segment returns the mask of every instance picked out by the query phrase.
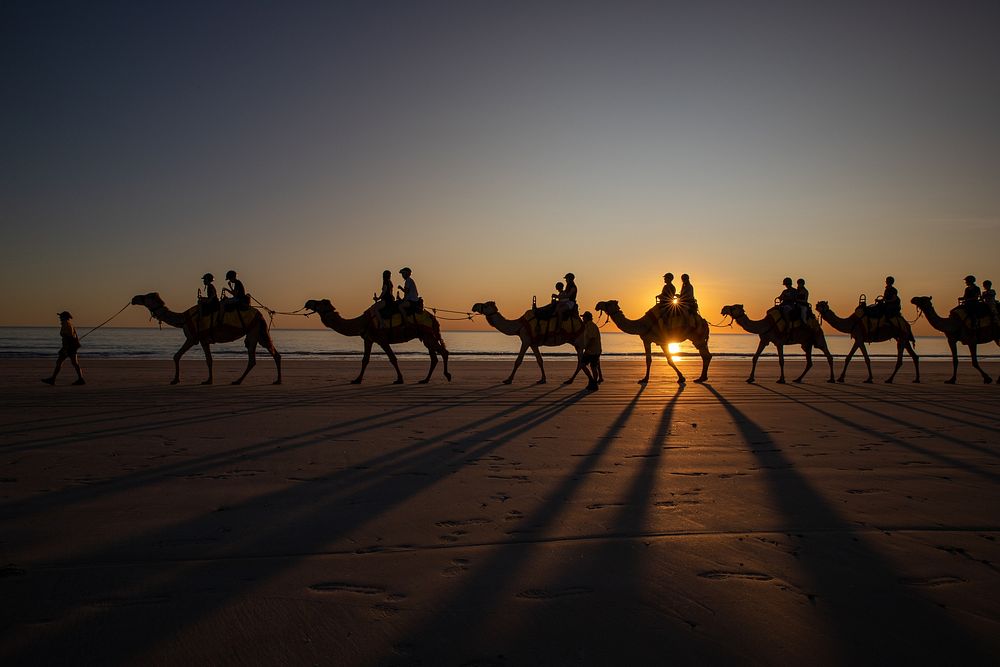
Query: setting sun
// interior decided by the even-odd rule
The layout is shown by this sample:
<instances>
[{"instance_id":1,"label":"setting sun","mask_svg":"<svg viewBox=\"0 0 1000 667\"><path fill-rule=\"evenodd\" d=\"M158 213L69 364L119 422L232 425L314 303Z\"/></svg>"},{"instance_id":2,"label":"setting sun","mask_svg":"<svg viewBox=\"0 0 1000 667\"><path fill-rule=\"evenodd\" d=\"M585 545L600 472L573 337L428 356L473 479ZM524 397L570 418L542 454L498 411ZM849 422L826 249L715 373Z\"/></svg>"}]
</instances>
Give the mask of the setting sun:
<instances>
[{"instance_id":1,"label":"setting sun","mask_svg":"<svg viewBox=\"0 0 1000 667\"><path fill-rule=\"evenodd\" d=\"M668 343L668 352L672 355L677 355L681 352L681 347L680 343L676 343L672 342L673 343Z\"/></svg>"}]
</instances>

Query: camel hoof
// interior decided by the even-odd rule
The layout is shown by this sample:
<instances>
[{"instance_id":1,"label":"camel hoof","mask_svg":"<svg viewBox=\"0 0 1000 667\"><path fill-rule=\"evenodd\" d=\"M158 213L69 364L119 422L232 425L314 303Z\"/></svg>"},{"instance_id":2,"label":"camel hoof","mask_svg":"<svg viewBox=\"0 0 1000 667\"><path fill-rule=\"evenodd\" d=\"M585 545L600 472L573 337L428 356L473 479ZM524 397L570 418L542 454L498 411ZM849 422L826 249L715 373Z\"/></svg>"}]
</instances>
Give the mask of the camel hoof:
<instances>
[{"instance_id":1,"label":"camel hoof","mask_svg":"<svg viewBox=\"0 0 1000 667\"><path fill-rule=\"evenodd\" d=\"M863 381L866 384L873 384L874 382L872 378L869 378Z\"/></svg>"},{"instance_id":2,"label":"camel hoof","mask_svg":"<svg viewBox=\"0 0 1000 667\"><path fill-rule=\"evenodd\" d=\"M750 384L754 384L755 382L755 378L751 377L746 380L746 383Z\"/></svg>"},{"instance_id":3,"label":"camel hoof","mask_svg":"<svg viewBox=\"0 0 1000 667\"><path fill-rule=\"evenodd\" d=\"M845 378L843 377L841 377L836 380L839 383L843 383L845 382Z\"/></svg>"},{"instance_id":4,"label":"camel hoof","mask_svg":"<svg viewBox=\"0 0 1000 667\"><path fill-rule=\"evenodd\" d=\"M797 384L801 384L803 381L803 379L801 378L796 378L796 379L792 381Z\"/></svg>"},{"instance_id":5,"label":"camel hoof","mask_svg":"<svg viewBox=\"0 0 1000 667\"><path fill-rule=\"evenodd\" d=\"M834 384L838 381L833 378L831 378L826 381L826 382L832 384Z\"/></svg>"},{"instance_id":6,"label":"camel hoof","mask_svg":"<svg viewBox=\"0 0 1000 667\"><path fill-rule=\"evenodd\" d=\"M272 385L281 385L282 383L282 381L280 379L273 381Z\"/></svg>"},{"instance_id":7,"label":"camel hoof","mask_svg":"<svg viewBox=\"0 0 1000 667\"><path fill-rule=\"evenodd\" d=\"M954 378L952 378L945 381L943 381L947 384L956 384L956 379Z\"/></svg>"},{"instance_id":8,"label":"camel hoof","mask_svg":"<svg viewBox=\"0 0 1000 667\"><path fill-rule=\"evenodd\" d=\"M396 379L392 384L396 385L400 385L404 384L404 383L403 379L399 378L400 379Z\"/></svg>"},{"instance_id":9,"label":"camel hoof","mask_svg":"<svg viewBox=\"0 0 1000 667\"><path fill-rule=\"evenodd\" d=\"M784 378L780 378L775 382L778 384L786 384L786 382Z\"/></svg>"},{"instance_id":10,"label":"camel hoof","mask_svg":"<svg viewBox=\"0 0 1000 667\"><path fill-rule=\"evenodd\" d=\"M236 385L240 385L242 381L240 380L236 380L232 382L231 381L231 385L236 386Z\"/></svg>"},{"instance_id":11,"label":"camel hoof","mask_svg":"<svg viewBox=\"0 0 1000 667\"><path fill-rule=\"evenodd\" d=\"M893 378L889 378L884 381L887 384L893 384Z\"/></svg>"},{"instance_id":12,"label":"camel hoof","mask_svg":"<svg viewBox=\"0 0 1000 667\"><path fill-rule=\"evenodd\" d=\"M425 379L418 381L418 384L427 384L429 383L429 379Z\"/></svg>"},{"instance_id":13,"label":"camel hoof","mask_svg":"<svg viewBox=\"0 0 1000 667\"><path fill-rule=\"evenodd\" d=\"M919 378L918 378L911 381L912 383L916 383L919 384L921 382Z\"/></svg>"},{"instance_id":14,"label":"camel hoof","mask_svg":"<svg viewBox=\"0 0 1000 667\"><path fill-rule=\"evenodd\" d=\"M991 377L984 377L984 384L988 384L986 385L992 384L993 381Z\"/></svg>"},{"instance_id":15,"label":"camel hoof","mask_svg":"<svg viewBox=\"0 0 1000 667\"><path fill-rule=\"evenodd\" d=\"M535 383L537 385L543 385L547 383L547 379L546 378L542 378Z\"/></svg>"},{"instance_id":16,"label":"camel hoof","mask_svg":"<svg viewBox=\"0 0 1000 667\"><path fill-rule=\"evenodd\" d=\"M641 379L636 383L642 385L646 385L648 382L648 378L644 378L646 379Z\"/></svg>"},{"instance_id":17,"label":"camel hoof","mask_svg":"<svg viewBox=\"0 0 1000 667\"><path fill-rule=\"evenodd\" d=\"M357 378L349 382L352 384L356 385L361 384L362 380L361 378Z\"/></svg>"},{"instance_id":18,"label":"camel hoof","mask_svg":"<svg viewBox=\"0 0 1000 667\"><path fill-rule=\"evenodd\" d=\"M212 385L214 381L210 380L206 380L202 382L201 381L201 385Z\"/></svg>"},{"instance_id":19,"label":"camel hoof","mask_svg":"<svg viewBox=\"0 0 1000 667\"><path fill-rule=\"evenodd\" d=\"M452 375L449 373L447 372L443 374L449 382L452 380Z\"/></svg>"},{"instance_id":20,"label":"camel hoof","mask_svg":"<svg viewBox=\"0 0 1000 667\"><path fill-rule=\"evenodd\" d=\"M561 383L564 385L569 385L573 384L574 380L572 379L568 379L564 381Z\"/></svg>"},{"instance_id":21,"label":"camel hoof","mask_svg":"<svg viewBox=\"0 0 1000 667\"><path fill-rule=\"evenodd\" d=\"M685 384L686 384L686 379L683 377L679 377L677 381L677 383L682 385Z\"/></svg>"},{"instance_id":22,"label":"camel hoof","mask_svg":"<svg viewBox=\"0 0 1000 667\"><path fill-rule=\"evenodd\" d=\"M177 379L173 379L175 380L171 380L169 384L171 385L175 385L179 384L179 380Z\"/></svg>"},{"instance_id":23,"label":"camel hoof","mask_svg":"<svg viewBox=\"0 0 1000 667\"><path fill-rule=\"evenodd\" d=\"M512 379L509 378L502 381L502 384L507 385L513 384L512 383Z\"/></svg>"},{"instance_id":24,"label":"camel hoof","mask_svg":"<svg viewBox=\"0 0 1000 667\"><path fill-rule=\"evenodd\" d=\"M705 377L699 377L694 380L695 383L703 383L707 382L707 378Z\"/></svg>"}]
</instances>

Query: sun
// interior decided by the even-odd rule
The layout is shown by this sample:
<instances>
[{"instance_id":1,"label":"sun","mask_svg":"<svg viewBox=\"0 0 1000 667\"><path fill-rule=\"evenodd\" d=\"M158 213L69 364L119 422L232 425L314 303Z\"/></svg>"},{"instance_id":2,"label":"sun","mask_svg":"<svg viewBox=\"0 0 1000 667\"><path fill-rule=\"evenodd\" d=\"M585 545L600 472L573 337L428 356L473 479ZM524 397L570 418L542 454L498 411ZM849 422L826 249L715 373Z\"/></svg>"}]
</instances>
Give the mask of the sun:
<instances>
[{"instance_id":1,"label":"sun","mask_svg":"<svg viewBox=\"0 0 1000 667\"><path fill-rule=\"evenodd\" d=\"M674 355L678 355L681 350L681 344L679 343L672 342L668 344L668 350L669 354Z\"/></svg>"}]
</instances>

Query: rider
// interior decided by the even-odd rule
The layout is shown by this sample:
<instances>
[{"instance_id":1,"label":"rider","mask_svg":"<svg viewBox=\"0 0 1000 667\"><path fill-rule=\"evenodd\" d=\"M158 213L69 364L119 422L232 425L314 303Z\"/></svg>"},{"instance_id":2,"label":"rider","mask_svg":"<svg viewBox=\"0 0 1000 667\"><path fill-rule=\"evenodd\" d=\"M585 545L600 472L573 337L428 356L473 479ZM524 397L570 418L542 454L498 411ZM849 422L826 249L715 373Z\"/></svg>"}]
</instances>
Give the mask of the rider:
<instances>
[{"instance_id":1,"label":"rider","mask_svg":"<svg viewBox=\"0 0 1000 667\"><path fill-rule=\"evenodd\" d=\"M777 298L778 304L781 312L785 319L790 321L793 319L792 314L796 309L798 294L797 290L793 288L792 278L786 276L782 281L785 288Z\"/></svg>"},{"instance_id":2,"label":"rider","mask_svg":"<svg viewBox=\"0 0 1000 667\"><path fill-rule=\"evenodd\" d=\"M685 273L681 275L681 288L679 296L679 303L681 307L685 309L688 313L692 314L698 312L698 304L695 298L693 285L691 284L689 275Z\"/></svg>"},{"instance_id":3,"label":"rider","mask_svg":"<svg viewBox=\"0 0 1000 667\"><path fill-rule=\"evenodd\" d=\"M422 310L422 301L419 295L415 281L411 278L412 272L409 267L403 267L399 272L404 280L404 284L399 288L403 290L403 295L399 305L401 312L405 315L414 315Z\"/></svg>"},{"instance_id":4,"label":"rider","mask_svg":"<svg viewBox=\"0 0 1000 667\"><path fill-rule=\"evenodd\" d=\"M978 328L978 318L976 317L975 304L980 302L981 298L981 289L975 284L976 278L972 274L965 277L966 286L963 296L959 300L965 311L971 323L973 329Z\"/></svg>"},{"instance_id":5,"label":"rider","mask_svg":"<svg viewBox=\"0 0 1000 667\"><path fill-rule=\"evenodd\" d=\"M224 298L222 302L227 310L244 309L249 307L249 298L243 284L237 277L237 273L234 269L226 272L226 279L229 286L222 289L223 297L228 293L230 297Z\"/></svg>"},{"instance_id":6,"label":"rider","mask_svg":"<svg viewBox=\"0 0 1000 667\"><path fill-rule=\"evenodd\" d=\"M802 322L807 322L810 310L809 297L809 292L805 285L804 277L797 280L796 295L796 304L799 308Z\"/></svg>"},{"instance_id":7,"label":"rider","mask_svg":"<svg viewBox=\"0 0 1000 667\"><path fill-rule=\"evenodd\" d=\"M205 289L205 296L202 295L201 289L198 290L198 296L197 301L200 307L200 314L204 317L218 312L220 303L217 291L214 285L214 276L210 273L205 273L202 278Z\"/></svg>"},{"instance_id":8,"label":"rider","mask_svg":"<svg viewBox=\"0 0 1000 667\"><path fill-rule=\"evenodd\" d=\"M664 286L661 291L661 293L656 296L656 300L659 305L668 305L672 304L676 296L676 289L672 282L674 275L669 272L663 275L664 282Z\"/></svg>"},{"instance_id":9,"label":"rider","mask_svg":"<svg viewBox=\"0 0 1000 667\"><path fill-rule=\"evenodd\" d=\"M894 276L887 276L885 280L886 285L882 297L883 313L886 318L899 316L901 311L901 303L898 295L898 291L894 286Z\"/></svg>"},{"instance_id":10,"label":"rider","mask_svg":"<svg viewBox=\"0 0 1000 667\"><path fill-rule=\"evenodd\" d=\"M380 319L385 319L385 315L391 315L391 311L390 307L395 304L395 300L393 296L393 284L391 278L391 270L384 270L382 274L382 282L380 292L374 298L376 305L376 312Z\"/></svg>"},{"instance_id":11,"label":"rider","mask_svg":"<svg viewBox=\"0 0 1000 667\"><path fill-rule=\"evenodd\" d=\"M572 273L567 273L564 277L566 284L565 288L556 295L557 297L555 308L555 314L563 318L573 311L577 305L576 301L578 290L575 281L575 275Z\"/></svg>"},{"instance_id":12,"label":"rider","mask_svg":"<svg viewBox=\"0 0 1000 667\"><path fill-rule=\"evenodd\" d=\"M981 298L982 302L987 306L991 316L996 321L998 317L996 298L996 292L992 287L992 281L988 280L984 280L983 287L985 288L982 293Z\"/></svg>"}]
</instances>

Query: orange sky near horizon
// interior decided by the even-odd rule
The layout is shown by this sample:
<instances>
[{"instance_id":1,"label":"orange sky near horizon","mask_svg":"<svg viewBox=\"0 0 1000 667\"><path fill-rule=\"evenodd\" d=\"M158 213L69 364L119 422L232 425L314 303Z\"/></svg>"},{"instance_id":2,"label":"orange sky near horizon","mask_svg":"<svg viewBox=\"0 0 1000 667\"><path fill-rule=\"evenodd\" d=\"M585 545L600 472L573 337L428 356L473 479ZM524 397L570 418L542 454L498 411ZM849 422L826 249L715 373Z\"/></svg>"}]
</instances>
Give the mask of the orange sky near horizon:
<instances>
[{"instance_id":1,"label":"orange sky near horizon","mask_svg":"<svg viewBox=\"0 0 1000 667\"><path fill-rule=\"evenodd\" d=\"M5 286L0 326L56 325L55 312L68 309L82 328L102 322L137 294L157 290L174 310L193 305L202 273L238 270L249 291L272 309L295 310L311 298L328 298L348 317L369 307L383 270L409 265L427 306L457 310L491 299L510 317L525 312L535 294L543 303L567 270L576 273L583 308L614 298L634 318L651 306L666 271L691 274L704 317L716 323L723 304L742 303L758 319L780 291L782 277L806 278L813 303L826 299L839 314L881 293L886 275L895 275L907 318L916 316L910 297L930 294L941 312L956 304L966 274L1000 281L995 241L1000 235L1000 47L997 3L894 9L863 4L616 3L386 3L276 5L87 3L58 8L23 2L0 5L0 64L5 72L6 104L0 106L0 280ZM149 326L145 310L134 306L113 322L117 326ZM284 316L278 327L319 327L318 320ZM445 323L445 329L486 328L480 320ZM932 333L923 319L915 332Z\"/></svg>"}]
</instances>

